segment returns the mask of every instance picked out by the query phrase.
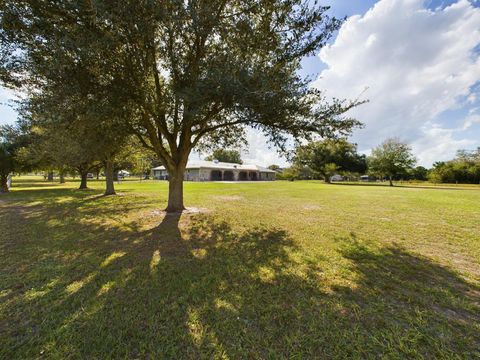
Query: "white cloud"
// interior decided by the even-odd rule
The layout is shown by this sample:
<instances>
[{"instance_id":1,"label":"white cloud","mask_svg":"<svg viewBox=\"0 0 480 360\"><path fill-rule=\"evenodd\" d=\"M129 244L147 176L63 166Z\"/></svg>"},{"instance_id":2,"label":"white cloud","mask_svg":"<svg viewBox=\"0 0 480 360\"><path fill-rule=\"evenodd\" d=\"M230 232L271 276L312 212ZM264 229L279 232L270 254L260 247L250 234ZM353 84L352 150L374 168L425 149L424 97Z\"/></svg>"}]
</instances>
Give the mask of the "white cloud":
<instances>
[{"instance_id":1,"label":"white cloud","mask_svg":"<svg viewBox=\"0 0 480 360\"><path fill-rule=\"evenodd\" d=\"M474 50L480 43L480 9L473 7L467 0L463 0L443 9L427 10L422 0L381 0L363 16L351 16L342 27L334 43L320 51L320 58L327 66L314 85L326 91L327 95L345 98L355 98L368 86L365 96L370 102L352 111L352 115L365 123L365 128L356 132L353 140L359 143L360 149L366 150L378 144L388 137L397 136L411 143L421 164L430 165L432 161L450 159L458 148L473 145L468 133L455 129L441 128L436 116L447 110L457 109L474 103L478 97L471 88L480 80L480 58ZM470 124L465 120L464 131L476 124L472 117Z\"/></svg>"},{"instance_id":2,"label":"white cloud","mask_svg":"<svg viewBox=\"0 0 480 360\"><path fill-rule=\"evenodd\" d=\"M273 164L281 166L288 166L285 157L280 156L273 146L269 144L266 137L259 131L251 129L247 129L247 137L248 145L246 149L240 149L242 159L244 163L258 165L266 167ZM193 160L203 159L209 155L208 153L204 153L200 154L195 152L190 155L190 160L195 161Z\"/></svg>"},{"instance_id":3,"label":"white cloud","mask_svg":"<svg viewBox=\"0 0 480 360\"><path fill-rule=\"evenodd\" d=\"M475 144L475 140L463 139L458 140L453 137L454 133L460 129L446 129L436 126L438 125L427 123L422 129L422 136L418 141L413 142L412 146L413 150L422 161L422 163L430 165L436 161L448 160L452 158L458 149L472 148Z\"/></svg>"},{"instance_id":4,"label":"white cloud","mask_svg":"<svg viewBox=\"0 0 480 360\"><path fill-rule=\"evenodd\" d=\"M462 131L467 130L476 124L480 124L480 114L472 113L470 113L466 118L463 125L461 129Z\"/></svg>"},{"instance_id":5,"label":"white cloud","mask_svg":"<svg viewBox=\"0 0 480 360\"><path fill-rule=\"evenodd\" d=\"M247 132L248 148L246 151L242 151L242 158L245 163L250 163L259 165L264 166L268 166L274 164L281 166L286 166L286 160L284 157L280 157L274 147L269 145L265 136L261 133L250 128Z\"/></svg>"}]
</instances>

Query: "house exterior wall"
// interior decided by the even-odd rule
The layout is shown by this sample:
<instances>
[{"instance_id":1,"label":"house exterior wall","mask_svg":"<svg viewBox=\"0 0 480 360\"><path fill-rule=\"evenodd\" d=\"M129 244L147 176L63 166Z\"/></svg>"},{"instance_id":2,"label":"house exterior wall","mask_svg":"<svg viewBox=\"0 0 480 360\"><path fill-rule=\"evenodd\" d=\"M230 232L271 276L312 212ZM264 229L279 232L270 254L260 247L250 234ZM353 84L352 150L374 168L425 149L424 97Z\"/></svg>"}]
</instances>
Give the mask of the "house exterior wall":
<instances>
[{"instance_id":1,"label":"house exterior wall","mask_svg":"<svg viewBox=\"0 0 480 360\"><path fill-rule=\"evenodd\" d=\"M199 177L200 169L187 169L186 171L185 169L184 180L189 181L199 181Z\"/></svg>"},{"instance_id":2,"label":"house exterior wall","mask_svg":"<svg viewBox=\"0 0 480 360\"><path fill-rule=\"evenodd\" d=\"M224 179L225 172L229 172L233 173L233 181L249 181L253 180L266 181L271 181L275 180L275 173L238 169L219 169L202 168L198 169L186 169L184 176L184 181L211 181L211 171L220 171L222 174L222 179ZM160 180L168 180L168 172L163 169L159 170L153 170L152 175L153 179ZM240 175L241 172L243 176Z\"/></svg>"},{"instance_id":3,"label":"house exterior wall","mask_svg":"<svg viewBox=\"0 0 480 360\"><path fill-rule=\"evenodd\" d=\"M165 170L153 170L153 179L160 180L167 180L168 174L169 173Z\"/></svg>"},{"instance_id":4,"label":"house exterior wall","mask_svg":"<svg viewBox=\"0 0 480 360\"><path fill-rule=\"evenodd\" d=\"M199 176L198 181L209 181L210 179L210 174L211 170L209 169L202 168L200 169L199 170Z\"/></svg>"}]
</instances>

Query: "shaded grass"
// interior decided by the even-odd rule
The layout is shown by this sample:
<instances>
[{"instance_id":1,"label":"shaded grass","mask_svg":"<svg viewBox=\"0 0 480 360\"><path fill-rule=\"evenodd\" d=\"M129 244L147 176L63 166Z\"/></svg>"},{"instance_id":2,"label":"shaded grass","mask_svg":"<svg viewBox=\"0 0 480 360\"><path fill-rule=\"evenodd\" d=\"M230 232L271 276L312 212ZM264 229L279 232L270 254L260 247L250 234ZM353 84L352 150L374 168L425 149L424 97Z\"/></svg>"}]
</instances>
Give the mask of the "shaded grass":
<instances>
[{"instance_id":1,"label":"shaded grass","mask_svg":"<svg viewBox=\"0 0 480 360\"><path fill-rule=\"evenodd\" d=\"M23 179L10 195L0 197L0 257L0 358L314 358L474 358L480 356L480 291L479 280L480 238L479 191L444 191L402 188L330 186L317 182L284 182L249 184L186 183L186 205L211 209L208 214L165 216L156 210L166 206L167 185L163 182L124 182L117 186L120 196L101 197L103 183L90 182L91 190L75 191L76 182L40 188L34 185L35 179Z\"/></svg>"}]
</instances>

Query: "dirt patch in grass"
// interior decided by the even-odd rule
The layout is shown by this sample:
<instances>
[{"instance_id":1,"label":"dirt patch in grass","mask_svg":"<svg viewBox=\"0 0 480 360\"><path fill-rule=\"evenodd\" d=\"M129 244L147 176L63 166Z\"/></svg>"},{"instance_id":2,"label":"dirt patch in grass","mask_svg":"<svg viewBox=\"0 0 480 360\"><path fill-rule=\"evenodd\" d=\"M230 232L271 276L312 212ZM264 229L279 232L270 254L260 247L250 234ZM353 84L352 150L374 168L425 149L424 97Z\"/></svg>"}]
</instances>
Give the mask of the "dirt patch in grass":
<instances>
[{"instance_id":1,"label":"dirt patch in grass","mask_svg":"<svg viewBox=\"0 0 480 360\"><path fill-rule=\"evenodd\" d=\"M476 322L480 320L480 316L477 316L461 310L455 310L435 305L433 305L432 308L435 312L439 313L447 319L453 321L459 321L463 323Z\"/></svg>"},{"instance_id":2,"label":"dirt patch in grass","mask_svg":"<svg viewBox=\"0 0 480 360\"><path fill-rule=\"evenodd\" d=\"M320 210L322 207L318 205L314 205L310 204L308 205L304 205L303 208L305 210Z\"/></svg>"},{"instance_id":3,"label":"dirt patch in grass","mask_svg":"<svg viewBox=\"0 0 480 360\"><path fill-rule=\"evenodd\" d=\"M223 195L220 195L216 196L212 196L213 199L223 201L239 201L244 199L243 197L235 195L227 196Z\"/></svg>"},{"instance_id":4,"label":"dirt patch in grass","mask_svg":"<svg viewBox=\"0 0 480 360\"><path fill-rule=\"evenodd\" d=\"M193 207L189 207L187 208L181 212L175 213L168 213L164 210L152 210L150 214L154 216L176 215L183 214L181 215L198 214L207 213L211 212L211 210L206 208Z\"/></svg>"}]
</instances>

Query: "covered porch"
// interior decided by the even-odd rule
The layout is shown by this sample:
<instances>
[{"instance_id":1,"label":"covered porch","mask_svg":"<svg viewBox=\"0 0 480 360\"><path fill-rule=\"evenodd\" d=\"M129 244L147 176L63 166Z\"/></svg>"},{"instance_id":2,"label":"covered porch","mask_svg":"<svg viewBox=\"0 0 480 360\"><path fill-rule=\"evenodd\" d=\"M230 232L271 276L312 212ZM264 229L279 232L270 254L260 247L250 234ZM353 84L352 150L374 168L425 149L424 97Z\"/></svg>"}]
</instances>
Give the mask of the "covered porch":
<instances>
[{"instance_id":1,"label":"covered porch","mask_svg":"<svg viewBox=\"0 0 480 360\"><path fill-rule=\"evenodd\" d=\"M210 171L210 175L209 179L212 181L255 181L259 180L259 174L257 171L239 170L222 170L212 169Z\"/></svg>"}]
</instances>

